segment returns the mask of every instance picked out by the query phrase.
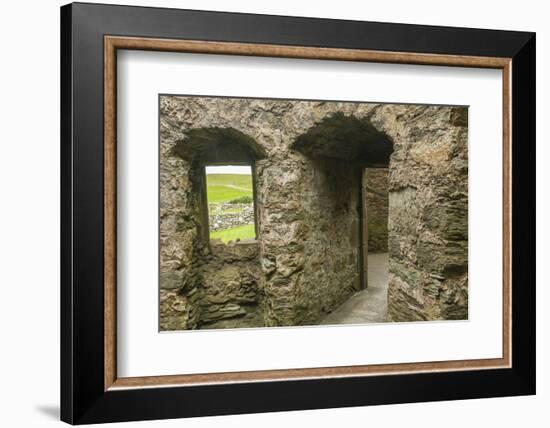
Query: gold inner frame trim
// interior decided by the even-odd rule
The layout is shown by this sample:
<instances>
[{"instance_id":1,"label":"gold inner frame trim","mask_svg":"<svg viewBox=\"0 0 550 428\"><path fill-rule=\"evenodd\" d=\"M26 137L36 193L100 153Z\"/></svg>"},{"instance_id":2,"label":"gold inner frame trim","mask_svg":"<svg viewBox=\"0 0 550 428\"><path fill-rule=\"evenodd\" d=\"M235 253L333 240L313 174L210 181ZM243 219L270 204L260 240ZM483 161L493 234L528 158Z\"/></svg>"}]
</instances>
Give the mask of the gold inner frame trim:
<instances>
[{"instance_id":1,"label":"gold inner frame trim","mask_svg":"<svg viewBox=\"0 0 550 428\"><path fill-rule=\"evenodd\" d=\"M104 390L151 387L182 386L209 384L291 380L317 378L357 377L361 376L505 368L511 367L511 273L511 187L512 183L511 152L511 58L447 55L313 47L205 41L105 36L104 41ZM501 69L503 85L503 289L503 321L502 325L503 341L502 358L391 364L271 370L121 378L117 377L116 356L116 198L116 127L117 49L271 57L426 65L486 68Z\"/></svg>"}]
</instances>

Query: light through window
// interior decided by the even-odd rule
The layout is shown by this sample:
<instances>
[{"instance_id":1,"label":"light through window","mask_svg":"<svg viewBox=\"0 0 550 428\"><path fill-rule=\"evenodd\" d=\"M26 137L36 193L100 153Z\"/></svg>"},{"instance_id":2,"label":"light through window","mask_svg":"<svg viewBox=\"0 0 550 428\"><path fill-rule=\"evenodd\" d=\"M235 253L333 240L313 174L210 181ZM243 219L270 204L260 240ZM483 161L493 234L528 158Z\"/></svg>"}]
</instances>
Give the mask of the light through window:
<instances>
[{"instance_id":1,"label":"light through window","mask_svg":"<svg viewBox=\"0 0 550 428\"><path fill-rule=\"evenodd\" d=\"M250 165L218 165L205 167L207 186L207 197L209 220L209 235L211 240L220 240L225 243L256 239L255 214L252 169Z\"/></svg>"}]
</instances>

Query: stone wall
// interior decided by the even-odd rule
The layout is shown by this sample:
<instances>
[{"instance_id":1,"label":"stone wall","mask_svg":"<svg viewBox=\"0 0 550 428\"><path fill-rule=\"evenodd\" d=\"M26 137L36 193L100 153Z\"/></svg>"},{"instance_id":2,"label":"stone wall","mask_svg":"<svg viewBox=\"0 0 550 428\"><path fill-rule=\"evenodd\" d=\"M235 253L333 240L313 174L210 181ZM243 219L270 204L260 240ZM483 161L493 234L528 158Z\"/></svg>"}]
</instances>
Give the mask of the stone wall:
<instances>
[{"instance_id":1,"label":"stone wall","mask_svg":"<svg viewBox=\"0 0 550 428\"><path fill-rule=\"evenodd\" d=\"M468 209L467 108L442 108L430 107L404 115L403 119L407 125L402 132L402 144L394 154L390 165L389 230L390 275L388 299L388 318L394 321L464 319L468 318Z\"/></svg>"},{"instance_id":2,"label":"stone wall","mask_svg":"<svg viewBox=\"0 0 550 428\"><path fill-rule=\"evenodd\" d=\"M360 172L359 168L351 168L347 162L331 160L319 160L305 169L302 176L301 206L307 228L303 236L303 251L304 261L301 276L294 292L295 306L295 323L299 325L304 324L315 324L320 316L324 316L340 305L356 291L360 290L359 258L360 236L359 232L360 222L359 218Z\"/></svg>"},{"instance_id":3,"label":"stone wall","mask_svg":"<svg viewBox=\"0 0 550 428\"><path fill-rule=\"evenodd\" d=\"M366 217L368 232L368 251L374 253L388 252L388 208L389 204L388 189L388 168L365 168L363 176L363 181L366 210Z\"/></svg>"},{"instance_id":4,"label":"stone wall","mask_svg":"<svg viewBox=\"0 0 550 428\"><path fill-rule=\"evenodd\" d=\"M217 240L211 244L211 254L202 267L201 328L233 328L257 325L263 325L263 292L262 288L263 284L259 260L259 247L258 242L239 242L226 245Z\"/></svg>"},{"instance_id":5,"label":"stone wall","mask_svg":"<svg viewBox=\"0 0 550 428\"><path fill-rule=\"evenodd\" d=\"M221 203L213 203L208 206L209 220L209 227L211 231L214 231L228 229L237 226L248 224L254 224L254 208L253 203L247 204Z\"/></svg>"},{"instance_id":6,"label":"stone wall","mask_svg":"<svg viewBox=\"0 0 550 428\"><path fill-rule=\"evenodd\" d=\"M201 236L205 231L199 208L200 204L201 175L199 170L180 159L171 155L167 146L161 143L160 181L160 292L160 330L173 330L197 328L200 317L200 295L199 290L201 282L199 267L204 254L208 254L208 248ZM161 140L164 131L161 127Z\"/></svg>"},{"instance_id":7,"label":"stone wall","mask_svg":"<svg viewBox=\"0 0 550 428\"><path fill-rule=\"evenodd\" d=\"M327 129L326 140L335 149L347 147L343 152L350 156L381 136L394 142L389 168L389 223L390 283L388 301L390 319L397 321L425 319L465 318L467 311L467 133L465 108L355 103L160 96L161 161L160 186L160 268L161 330L171 330L217 326L269 326L315 324L359 287L359 252L360 240L359 201L360 171L365 165L349 159L333 159L330 151L316 157L320 147L299 151L292 145L324 120L338 114L358 123L356 132L338 124ZM205 201L201 201L203 178L200 161L188 154L217 134L215 155L223 162L223 141L234 139L239 147L249 148L255 169L258 234L255 250L229 260L208 242L208 231L204 232ZM368 162L370 152L366 149L356 159ZM201 131L201 139L191 140L190 134ZM342 136L350 144L344 145L336 136Z\"/></svg>"},{"instance_id":8,"label":"stone wall","mask_svg":"<svg viewBox=\"0 0 550 428\"><path fill-rule=\"evenodd\" d=\"M189 282L177 290L161 288L160 295L161 330L177 330L185 326L189 328L234 328L263 324L263 296L261 271L258 259L259 255L259 244L255 241L247 241L225 244L217 240L210 243L210 251L202 256L197 264L195 285Z\"/></svg>"}]
</instances>

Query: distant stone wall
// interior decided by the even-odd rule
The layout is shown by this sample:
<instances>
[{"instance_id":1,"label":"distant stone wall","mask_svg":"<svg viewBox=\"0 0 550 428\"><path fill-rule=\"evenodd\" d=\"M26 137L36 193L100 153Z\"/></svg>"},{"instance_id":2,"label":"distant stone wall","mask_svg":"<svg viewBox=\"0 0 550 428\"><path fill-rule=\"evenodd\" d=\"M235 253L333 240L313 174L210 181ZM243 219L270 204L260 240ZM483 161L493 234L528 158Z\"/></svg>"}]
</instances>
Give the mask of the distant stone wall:
<instances>
[{"instance_id":1,"label":"distant stone wall","mask_svg":"<svg viewBox=\"0 0 550 428\"><path fill-rule=\"evenodd\" d=\"M250 224L254 224L254 207L252 203L248 204L214 203L210 204L208 209L209 217L209 227L211 231L223 230L242 225Z\"/></svg>"},{"instance_id":2,"label":"distant stone wall","mask_svg":"<svg viewBox=\"0 0 550 428\"><path fill-rule=\"evenodd\" d=\"M364 192L366 200L366 218L368 230L368 251L374 253L388 252L388 208L389 204L388 189L388 168L366 168L363 175L363 180Z\"/></svg>"},{"instance_id":3,"label":"distant stone wall","mask_svg":"<svg viewBox=\"0 0 550 428\"><path fill-rule=\"evenodd\" d=\"M343 301L359 286L359 193L361 165L343 161L314 159L290 148L294 141L321 121L337 112L367 122L392 140L394 148L389 167L389 228L390 278L388 304L390 321L464 318L467 314L467 109L453 107L191 97L179 96L161 96L160 103L160 241L160 314L162 330L171 330L231 325L269 326L314 324ZM186 132L193 129L236 130L260 146L263 156L255 160L256 196L258 235L254 255L240 256L229 262L208 240L200 196L204 186L200 164L185 156Z\"/></svg>"}]
</instances>

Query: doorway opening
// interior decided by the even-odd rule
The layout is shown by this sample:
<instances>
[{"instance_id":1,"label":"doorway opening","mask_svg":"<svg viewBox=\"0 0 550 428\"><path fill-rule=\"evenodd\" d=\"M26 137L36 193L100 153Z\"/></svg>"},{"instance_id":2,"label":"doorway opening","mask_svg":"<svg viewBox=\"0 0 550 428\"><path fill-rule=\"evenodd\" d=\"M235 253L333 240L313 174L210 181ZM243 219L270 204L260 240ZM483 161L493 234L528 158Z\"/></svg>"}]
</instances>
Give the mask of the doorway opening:
<instances>
[{"instance_id":1,"label":"doorway opening","mask_svg":"<svg viewBox=\"0 0 550 428\"><path fill-rule=\"evenodd\" d=\"M369 167L362 170L361 185L361 217L362 223L361 238L361 258L360 258L363 288L368 288L369 284L377 286L382 283L387 287L388 277L388 223L389 215L388 168L379 167L373 168Z\"/></svg>"},{"instance_id":2,"label":"doorway opening","mask_svg":"<svg viewBox=\"0 0 550 428\"><path fill-rule=\"evenodd\" d=\"M319 238L311 243L311 254L321 248L327 261L338 260L333 264L335 273L345 272L338 277L327 281L326 288L338 283L338 291L346 289L326 304L328 314L322 319L321 324L341 324L375 322L385 322L387 314L387 295L389 275L388 260L388 172L390 168L390 157L393 151L393 141L386 133L378 130L368 118L361 118L339 112L326 117L295 140L290 147L309 158L312 166L319 177L328 177L333 179L319 180L315 193L321 202L314 207L333 216L329 225L313 212L311 217L317 220L310 225L310 234ZM315 293L316 288L328 275L320 274L311 294ZM329 253L336 248L338 253ZM330 246L323 245L330 241Z\"/></svg>"},{"instance_id":3,"label":"doorway opening","mask_svg":"<svg viewBox=\"0 0 550 428\"><path fill-rule=\"evenodd\" d=\"M359 286L351 297L322 320L322 324L343 324L373 322L387 322L387 297L389 281L388 224L389 214L388 167L369 167L360 169L360 192L358 208L360 222L359 231L359 254L358 258Z\"/></svg>"}]
</instances>

